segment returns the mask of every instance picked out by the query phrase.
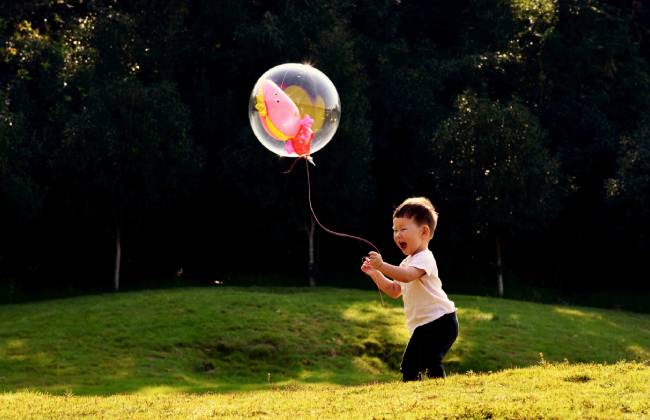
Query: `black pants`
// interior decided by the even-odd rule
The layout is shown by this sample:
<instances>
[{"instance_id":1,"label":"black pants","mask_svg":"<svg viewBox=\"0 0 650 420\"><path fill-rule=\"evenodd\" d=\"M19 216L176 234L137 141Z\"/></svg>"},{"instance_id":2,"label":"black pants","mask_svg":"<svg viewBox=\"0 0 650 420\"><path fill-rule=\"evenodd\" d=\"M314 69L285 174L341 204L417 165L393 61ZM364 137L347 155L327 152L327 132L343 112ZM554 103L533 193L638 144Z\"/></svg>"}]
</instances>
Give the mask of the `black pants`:
<instances>
[{"instance_id":1,"label":"black pants","mask_svg":"<svg viewBox=\"0 0 650 420\"><path fill-rule=\"evenodd\" d=\"M404 352L400 369L403 375L403 381L419 380L422 372L426 371L427 378L445 378L445 372L442 359L449 350L456 339L458 334L458 322L455 312L443 316L427 324L417 327L414 331Z\"/></svg>"}]
</instances>

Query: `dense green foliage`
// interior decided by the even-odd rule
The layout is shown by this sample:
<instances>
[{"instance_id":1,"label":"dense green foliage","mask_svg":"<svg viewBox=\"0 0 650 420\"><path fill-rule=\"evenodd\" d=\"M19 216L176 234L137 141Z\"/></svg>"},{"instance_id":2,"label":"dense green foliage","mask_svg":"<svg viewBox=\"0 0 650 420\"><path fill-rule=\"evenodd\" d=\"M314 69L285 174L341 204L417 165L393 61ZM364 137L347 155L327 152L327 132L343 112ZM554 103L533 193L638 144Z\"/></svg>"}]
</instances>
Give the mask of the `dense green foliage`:
<instances>
[{"instance_id":1,"label":"dense green foliage","mask_svg":"<svg viewBox=\"0 0 650 420\"><path fill-rule=\"evenodd\" d=\"M601 0L327 1L130 1L30 0L0 4L0 300L13 301L43 293L109 290L113 284L116 243L123 254L121 286L131 288L178 280L203 282L224 279L233 284L261 273L306 278L310 220L303 169L283 174L292 162L272 155L255 140L245 113L253 84L264 71L283 62L311 62L332 79L342 99L342 124L333 141L316 156L318 166L312 170L314 205L321 221L333 229L362 235L378 244L390 262L400 258L391 245L390 216L392 208L408 195L427 195L439 207L440 225L432 245L449 291L493 293L496 289L495 242L503 259L497 268L505 274L505 291L546 288L570 294L607 290L614 280L618 292L648 292L648 284L636 274L650 251L648 135L650 100L650 4ZM359 256L368 251L357 243L316 232L320 284L330 284L357 271Z\"/></svg>"},{"instance_id":2,"label":"dense green foliage","mask_svg":"<svg viewBox=\"0 0 650 420\"><path fill-rule=\"evenodd\" d=\"M29 389L53 393L100 394L170 391L201 392L264 389L270 384L295 384L324 383L350 385L398 380L401 356L409 337L399 300L387 300L382 307L376 292L333 288L236 288L222 287L159 290L88 296L0 307L0 393ZM620 361L646 362L650 357L650 315L584 307L541 304L483 297L455 295L460 327L458 339L445 359L447 372L452 376L470 371L483 372L533 366L544 360L551 362L611 364Z\"/></svg>"}]
</instances>

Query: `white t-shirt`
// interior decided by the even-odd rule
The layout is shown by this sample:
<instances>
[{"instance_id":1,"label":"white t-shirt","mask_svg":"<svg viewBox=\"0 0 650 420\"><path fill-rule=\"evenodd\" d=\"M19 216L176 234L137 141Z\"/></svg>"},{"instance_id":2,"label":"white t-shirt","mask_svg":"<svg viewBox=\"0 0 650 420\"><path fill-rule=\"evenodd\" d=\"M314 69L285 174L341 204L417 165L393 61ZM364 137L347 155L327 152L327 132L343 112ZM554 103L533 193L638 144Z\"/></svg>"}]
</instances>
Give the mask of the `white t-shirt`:
<instances>
[{"instance_id":1,"label":"white t-shirt","mask_svg":"<svg viewBox=\"0 0 650 420\"><path fill-rule=\"evenodd\" d=\"M426 324L446 314L455 312L456 309L453 301L449 300L442 288L442 283L438 276L438 271L436 262L432 253L428 248L415 254L407 256L400 264L400 267L413 267L424 270L425 274L421 277L408 283L398 282L401 287L407 326L411 334L412 334L416 327Z\"/></svg>"}]
</instances>

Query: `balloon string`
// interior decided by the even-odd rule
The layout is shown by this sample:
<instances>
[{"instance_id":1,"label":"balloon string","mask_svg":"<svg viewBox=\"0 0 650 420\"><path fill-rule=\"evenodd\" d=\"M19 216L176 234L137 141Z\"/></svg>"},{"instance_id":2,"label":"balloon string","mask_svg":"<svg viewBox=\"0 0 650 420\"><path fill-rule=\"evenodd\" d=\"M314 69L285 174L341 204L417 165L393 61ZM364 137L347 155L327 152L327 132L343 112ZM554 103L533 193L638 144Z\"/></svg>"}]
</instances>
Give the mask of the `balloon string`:
<instances>
[{"instance_id":1,"label":"balloon string","mask_svg":"<svg viewBox=\"0 0 650 420\"><path fill-rule=\"evenodd\" d=\"M358 240L367 244L371 246L375 251L379 253L378 248L371 242L361 237L356 236L344 233L336 232L329 229L324 226L319 220L315 213L312 205L311 194L311 190L309 170L309 165L307 159L305 159L307 176L308 191L308 195L309 205L312 215L317 223L322 229L331 234L342 237L345 237Z\"/></svg>"},{"instance_id":2,"label":"balloon string","mask_svg":"<svg viewBox=\"0 0 650 420\"><path fill-rule=\"evenodd\" d=\"M306 171L307 175L308 195L309 206L311 211L312 216L319 226L325 231L331 234L336 236L349 238L357 240L369 245L379 254L379 249L371 242L361 237L356 236L331 230L324 226L319 220L314 211L311 198L311 187L309 169L309 163L306 157L305 159ZM380 297L382 306L384 305L383 297L378 285L377 286ZM287 173L293 169L295 162L291 167Z\"/></svg>"}]
</instances>

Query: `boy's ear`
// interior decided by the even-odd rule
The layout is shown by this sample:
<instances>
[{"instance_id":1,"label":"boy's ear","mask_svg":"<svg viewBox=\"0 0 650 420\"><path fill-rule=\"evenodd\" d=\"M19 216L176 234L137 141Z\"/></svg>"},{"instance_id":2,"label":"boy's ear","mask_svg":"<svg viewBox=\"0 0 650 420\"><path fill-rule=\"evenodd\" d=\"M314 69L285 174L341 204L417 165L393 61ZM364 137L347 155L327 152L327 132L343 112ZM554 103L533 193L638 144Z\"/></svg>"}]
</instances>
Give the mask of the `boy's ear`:
<instances>
[{"instance_id":1,"label":"boy's ear","mask_svg":"<svg viewBox=\"0 0 650 420\"><path fill-rule=\"evenodd\" d=\"M426 234L428 238L431 238L431 231L430 227L426 224L422 225L423 229L423 233Z\"/></svg>"}]
</instances>

